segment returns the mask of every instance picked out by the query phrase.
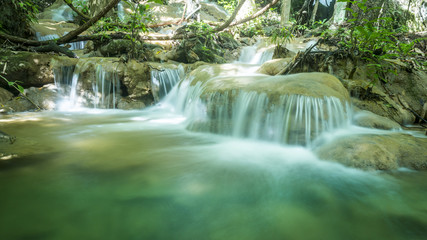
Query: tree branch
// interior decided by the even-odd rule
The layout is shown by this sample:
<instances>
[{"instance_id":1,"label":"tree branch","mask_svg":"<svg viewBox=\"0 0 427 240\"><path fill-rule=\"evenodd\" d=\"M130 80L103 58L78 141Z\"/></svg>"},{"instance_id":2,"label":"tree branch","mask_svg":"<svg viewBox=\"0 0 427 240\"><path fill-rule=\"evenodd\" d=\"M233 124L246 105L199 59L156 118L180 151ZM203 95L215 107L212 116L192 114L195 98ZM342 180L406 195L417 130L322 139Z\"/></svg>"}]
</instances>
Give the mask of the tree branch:
<instances>
[{"instance_id":1,"label":"tree branch","mask_svg":"<svg viewBox=\"0 0 427 240\"><path fill-rule=\"evenodd\" d=\"M86 20L90 20L90 17L81 12L73 5L71 0L64 0L65 3L75 12L84 19Z\"/></svg>"},{"instance_id":2,"label":"tree branch","mask_svg":"<svg viewBox=\"0 0 427 240\"><path fill-rule=\"evenodd\" d=\"M268 4L261 9L257 12L250 16L240 20L232 24L230 24L230 27L233 27L247 22L258 17L264 13L270 8L275 5L275 4L279 2L279 0L274 0Z\"/></svg>"},{"instance_id":3,"label":"tree branch","mask_svg":"<svg viewBox=\"0 0 427 240\"><path fill-rule=\"evenodd\" d=\"M57 40L57 43L60 44L67 43L71 40L76 37L80 34L85 31L100 19L115 6L121 1L119 0L112 0L111 2L96 15L80 27L70 32Z\"/></svg>"},{"instance_id":4,"label":"tree branch","mask_svg":"<svg viewBox=\"0 0 427 240\"><path fill-rule=\"evenodd\" d=\"M219 26L213 30L216 32L219 32L224 30L225 29L230 26L230 25L237 15L240 9L243 5L246 0L240 0L239 4L238 5L235 9L233 13L230 17L223 25Z\"/></svg>"}]
</instances>

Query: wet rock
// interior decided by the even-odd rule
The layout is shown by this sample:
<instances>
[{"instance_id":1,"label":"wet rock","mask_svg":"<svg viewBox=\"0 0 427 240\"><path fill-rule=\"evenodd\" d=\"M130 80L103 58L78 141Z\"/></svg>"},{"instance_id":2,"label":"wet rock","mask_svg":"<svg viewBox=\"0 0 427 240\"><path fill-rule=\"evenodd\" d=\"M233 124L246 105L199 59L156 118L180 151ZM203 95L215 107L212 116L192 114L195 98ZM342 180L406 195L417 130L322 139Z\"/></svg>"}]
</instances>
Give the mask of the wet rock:
<instances>
[{"instance_id":1,"label":"wet rock","mask_svg":"<svg viewBox=\"0 0 427 240\"><path fill-rule=\"evenodd\" d=\"M118 103L117 106L118 109L128 110L135 109L144 109L146 106L143 101L135 100L136 99L125 98L121 98Z\"/></svg>"},{"instance_id":2,"label":"wet rock","mask_svg":"<svg viewBox=\"0 0 427 240\"><path fill-rule=\"evenodd\" d=\"M44 86L40 88L32 87L28 89L25 90L25 93L28 98L35 104L39 107L44 110L54 110L56 106L56 104L59 100L59 96L60 97L56 88L53 84L49 84Z\"/></svg>"},{"instance_id":3,"label":"wet rock","mask_svg":"<svg viewBox=\"0 0 427 240\"><path fill-rule=\"evenodd\" d=\"M385 117L383 117L368 111L359 111L354 115L353 119L353 123L359 126L370 128L374 128L387 130L400 129L400 125L396 122Z\"/></svg>"},{"instance_id":4,"label":"wet rock","mask_svg":"<svg viewBox=\"0 0 427 240\"><path fill-rule=\"evenodd\" d=\"M293 59L290 58L278 58L280 59L275 59L268 61L261 65L261 66L257 71L257 72L262 74L273 75L273 76L277 74L283 69L285 68L288 63Z\"/></svg>"},{"instance_id":5,"label":"wet rock","mask_svg":"<svg viewBox=\"0 0 427 240\"><path fill-rule=\"evenodd\" d=\"M193 85L200 81L205 83L205 93L224 92L235 90L254 91L264 93L272 97L277 98L282 95L300 95L321 98L326 96L338 98L344 102L349 101L349 95L347 91L338 79L330 74L322 73L303 73L288 75L274 76L258 75L238 77L240 71L239 67L231 65L223 65L219 66L211 65L204 65L193 71L190 76L194 76ZM211 79L220 74L224 77Z\"/></svg>"},{"instance_id":6,"label":"wet rock","mask_svg":"<svg viewBox=\"0 0 427 240\"><path fill-rule=\"evenodd\" d=\"M418 138L411 135L400 133L390 133L392 134L377 135L367 134L363 135L347 136L333 140L333 141L326 143L314 150L321 159L338 162L348 166L364 169L373 170L389 170L396 169L400 167L404 167L412 169L423 170L427 169L427 138Z\"/></svg>"},{"instance_id":7,"label":"wet rock","mask_svg":"<svg viewBox=\"0 0 427 240\"><path fill-rule=\"evenodd\" d=\"M26 97L20 95L11 100L7 101L4 105L4 108L9 112L13 112L32 111L40 109L45 110L53 110L56 108L56 104L60 98L60 97L56 88L53 84L49 84L39 88L33 87L29 88L24 91Z\"/></svg>"},{"instance_id":8,"label":"wet rock","mask_svg":"<svg viewBox=\"0 0 427 240\"><path fill-rule=\"evenodd\" d=\"M25 88L34 87L41 87L46 84L53 83L54 81L54 75L51 66L51 61L56 60L66 62L75 62L78 60L49 54L42 54L30 52L19 52L4 50L0 50L0 65L1 69L5 69L5 77L12 82L16 82ZM4 81L0 81L0 87L6 87L7 83Z\"/></svg>"},{"instance_id":9,"label":"wet rock","mask_svg":"<svg viewBox=\"0 0 427 240\"><path fill-rule=\"evenodd\" d=\"M12 99L13 95L12 93L5 89L0 87L0 104L3 104L9 100Z\"/></svg>"},{"instance_id":10,"label":"wet rock","mask_svg":"<svg viewBox=\"0 0 427 240\"><path fill-rule=\"evenodd\" d=\"M291 58L295 56L296 54L296 53L291 51L285 47L284 47L281 45L277 45L274 49L273 59L280 58Z\"/></svg>"},{"instance_id":11,"label":"wet rock","mask_svg":"<svg viewBox=\"0 0 427 240\"><path fill-rule=\"evenodd\" d=\"M402 105L395 101L379 87L373 86L370 82L362 80L345 80L345 84L351 95L353 97L352 100L353 105L363 110L367 110L376 114L393 120L401 124L409 124L415 122L415 117L409 110L404 108Z\"/></svg>"},{"instance_id":12,"label":"wet rock","mask_svg":"<svg viewBox=\"0 0 427 240\"><path fill-rule=\"evenodd\" d=\"M6 112L22 112L29 111L37 109L37 107L32 104L32 103L22 96L18 96L7 102L5 103L3 108L4 108Z\"/></svg>"}]
</instances>

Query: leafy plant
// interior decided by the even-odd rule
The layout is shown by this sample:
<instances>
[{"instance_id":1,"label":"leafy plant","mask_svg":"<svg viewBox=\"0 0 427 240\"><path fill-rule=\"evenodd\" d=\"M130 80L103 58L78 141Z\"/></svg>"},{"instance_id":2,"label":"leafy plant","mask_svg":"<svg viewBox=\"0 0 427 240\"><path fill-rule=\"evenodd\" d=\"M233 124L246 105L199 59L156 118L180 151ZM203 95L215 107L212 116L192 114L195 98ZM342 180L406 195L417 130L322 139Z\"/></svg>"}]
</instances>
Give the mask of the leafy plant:
<instances>
[{"instance_id":1,"label":"leafy plant","mask_svg":"<svg viewBox=\"0 0 427 240\"><path fill-rule=\"evenodd\" d=\"M339 31L338 35L341 39L340 44L342 48L347 49L357 63L358 59L364 60L368 62L368 66L373 72L373 76L377 79L387 82L387 80L385 76L387 72L395 72L393 66L388 62L383 60L397 57L396 51L398 50L394 35L397 33L389 26L392 26L392 18L388 17L376 17L372 19L366 18L366 16L372 15L374 11L378 11L380 7L367 7L367 0L338 0L342 2L352 3L353 8L345 8L351 14L352 18L348 19L349 27L349 32ZM350 73L350 78L353 76ZM355 69L351 72L354 73Z\"/></svg>"},{"instance_id":2,"label":"leafy plant","mask_svg":"<svg viewBox=\"0 0 427 240\"><path fill-rule=\"evenodd\" d=\"M11 81L7 80L4 76L0 75L1 78L7 83L9 87L11 87L15 89L23 96L35 106L40 110L40 107L36 104L30 99L26 96L24 88L20 85L19 85L17 81Z\"/></svg>"},{"instance_id":3,"label":"leafy plant","mask_svg":"<svg viewBox=\"0 0 427 240\"><path fill-rule=\"evenodd\" d=\"M290 42L295 37L293 33L292 28L284 27L280 29L278 29L275 31L273 33L269 40L270 40L270 42L277 45L277 46L285 44Z\"/></svg>"}]
</instances>

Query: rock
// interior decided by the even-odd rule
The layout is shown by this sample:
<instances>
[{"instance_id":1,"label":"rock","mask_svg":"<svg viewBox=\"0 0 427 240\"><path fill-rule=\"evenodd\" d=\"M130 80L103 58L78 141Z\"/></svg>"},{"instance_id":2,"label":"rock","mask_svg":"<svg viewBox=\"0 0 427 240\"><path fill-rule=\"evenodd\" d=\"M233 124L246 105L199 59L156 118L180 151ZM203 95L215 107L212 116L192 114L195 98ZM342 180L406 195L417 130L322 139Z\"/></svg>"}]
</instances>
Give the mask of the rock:
<instances>
[{"instance_id":1,"label":"rock","mask_svg":"<svg viewBox=\"0 0 427 240\"><path fill-rule=\"evenodd\" d=\"M141 101L136 100L128 98L121 98L118 103L117 106L118 109L128 110L135 109L143 109L146 107L144 103Z\"/></svg>"},{"instance_id":2,"label":"rock","mask_svg":"<svg viewBox=\"0 0 427 240\"><path fill-rule=\"evenodd\" d=\"M18 96L9 101L4 105L4 109L8 112L22 112L29 111L37 109L36 108L32 103L25 98L21 96Z\"/></svg>"},{"instance_id":3,"label":"rock","mask_svg":"<svg viewBox=\"0 0 427 240\"><path fill-rule=\"evenodd\" d=\"M283 69L285 68L288 63L293 59L290 58L278 58L280 59L275 59L268 61L261 65L257 72L262 74L273 75L273 76L277 74Z\"/></svg>"},{"instance_id":4,"label":"rock","mask_svg":"<svg viewBox=\"0 0 427 240\"><path fill-rule=\"evenodd\" d=\"M54 82L54 75L51 66L51 62L54 60L68 64L76 63L79 59L75 59L48 54L43 54L28 52L19 52L4 50L0 50L0 67L5 69L6 74L4 76L11 82L16 82L25 88L34 87L41 87L44 85ZM6 87L7 83L3 79L0 83L0 87Z\"/></svg>"},{"instance_id":5,"label":"rock","mask_svg":"<svg viewBox=\"0 0 427 240\"><path fill-rule=\"evenodd\" d=\"M348 166L370 170L390 170L402 167L419 170L427 170L427 138L417 138L411 135L400 133L391 133L383 135L375 135L371 134L347 136L339 138L318 147L314 150L321 159L338 162Z\"/></svg>"},{"instance_id":6,"label":"rock","mask_svg":"<svg viewBox=\"0 0 427 240\"><path fill-rule=\"evenodd\" d=\"M345 80L345 84L351 95L353 97L352 100L353 105L363 110L367 110L376 114L393 120L401 124L409 124L414 122L415 117L409 110L405 109L399 104L391 98L380 88L376 86L371 86L370 82L363 80Z\"/></svg>"},{"instance_id":7,"label":"rock","mask_svg":"<svg viewBox=\"0 0 427 240\"><path fill-rule=\"evenodd\" d=\"M273 59L280 58L291 58L295 56L296 54L296 53L291 51L285 47L284 47L281 45L276 45L274 49Z\"/></svg>"},{"instance_id":8,"label":"rock","mask_svg":"<svg viewBox=\"0 0 427 240\"><path fill-rule=\"evenodd\" d=\"M0 87L0 104L3 104L9 100L12 99L13 95L12 93L5 89Z\"/></svg>"},{"instance_id":9,"label":"rock","mask_svg":"<svg viewBox=\"0 0 427 240\"><path fill-rule=\"evenodd\" d=\"M40 88L32 87L24 90L26 98L21 95L13 99L8 101L4 104L4 108L9 112L16 112L31 111L38 110L37 106L43 110L54 110L58 101L60 97L55 86L51 83Z\"/></svg>"},{"instance_id":10,"label":"rock","mask_svg":"<svg viewBox=\"0 0 427 240\"><path fill-rule=\"evenodd\" d=\"M25 93L28 98L34 103L42 109L45 110L54 110L56 107L56 103L59 101L60 97L56 88L53 84L49 84L40 88L32 87L28 89L25 89Z\"/></svg>"},{"instance_id":11,"label":"rock","mask_svg":"<svg viewBox=\"0 0 427 240\"><path fill-rule=\"evenodd\" d=\"M353 123L359 126L370 128L384 129L385 130L401 129L400 125L394 121L389 119L390 118L383 117L368 111L363 110L365 111L360 111L355 114L353 118Z\"/></svg>"},{"instance_id":12,"label":"rock","mask_svg":"<svg viewBox=\"0 0 427 240\"><path fill-rule=\"evenodd\" d=\"M298 95L309 96L318 98L322 98L326 96L335 97L345 102L350 100L348 92L337 78L329 74L323 73L303 73L288 75L273 76L259 75L247 76L239 77L238 74L241 70L237 67L232 65L224 65L220 66L210 65L203 65L192 72L189 76L194 76L194 80L192 81L192 85L198 82L204 82L205 88L204 93L222 92L226 92L234 90L243 90L248 92L252 91L265 93L273 97L284 95ZM212 78L221 74L221 77L212 79Z\"/></svg>"}]
</instances>

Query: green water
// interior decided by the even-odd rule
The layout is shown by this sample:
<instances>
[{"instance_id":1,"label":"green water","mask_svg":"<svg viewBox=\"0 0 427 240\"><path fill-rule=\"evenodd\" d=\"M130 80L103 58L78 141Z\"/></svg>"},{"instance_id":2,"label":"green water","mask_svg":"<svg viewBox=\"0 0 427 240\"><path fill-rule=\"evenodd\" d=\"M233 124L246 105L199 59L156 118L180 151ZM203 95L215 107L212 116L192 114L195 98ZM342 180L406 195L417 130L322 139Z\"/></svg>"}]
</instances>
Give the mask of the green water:
<instances>
[{"instance_id":1,"label":"green water","mask_svg":"<svg viewBox=\"0 0 427 240\"><path fill-rule=\"evenodd\" d=\"M0 129L18 138L12 146L0 141L0 152L18 155L13 160L0 160L0 240L24 239L63 240L74 239L231 239L235 240L270 239L427 239L427 173L410 171L384 172L366 172L319 160L309 151L303 148L281 146L268 143L242 140L201 133L193 133L185 130L179 117L152 112L134 112L107 111L90 113L28 113L0 118Z\"/></svg>"}]
</instances>

